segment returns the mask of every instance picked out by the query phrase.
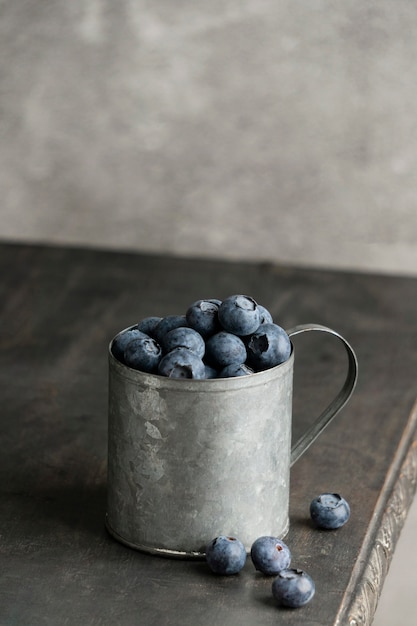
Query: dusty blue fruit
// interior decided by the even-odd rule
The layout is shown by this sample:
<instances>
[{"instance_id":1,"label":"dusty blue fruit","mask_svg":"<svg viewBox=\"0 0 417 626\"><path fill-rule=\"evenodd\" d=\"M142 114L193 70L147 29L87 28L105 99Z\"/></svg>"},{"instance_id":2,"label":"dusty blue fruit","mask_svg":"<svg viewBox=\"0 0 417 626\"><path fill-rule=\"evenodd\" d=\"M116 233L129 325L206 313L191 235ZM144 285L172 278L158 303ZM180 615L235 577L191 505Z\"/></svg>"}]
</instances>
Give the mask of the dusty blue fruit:
<instances>
[{"instance_id":1,"label":"dusty blue fruit","mask_svg":"<svg viewBox=\"0 0 417 626\"><path fill-rule=\"evenodd\" d=\"M242 295L234 295L223 300L218 311L218 316L221 326L228 332L240 336L250 335L259 327L261 318L258 306L254 299L248 296Z\"/></svg>"},{"instance_id":2,"label":"dusty blue fruit","mask_svg":"<svg viewBox=\"0 0 417 626\"><path fill-rule=\"evenodd\" d=\"M205 364L205 378L208 379L213 379L218 378L218 371L214 368L207 364Z\"/></svg>"},{"instance_id":3,"label":"dusty blue fruit","mask_svg":"<svg viewBox=\"0 0 417 626\"><path fill-rule=\"evenodd\" d=\"M155 338L154 332L156 327L163 318L156 316L150 316L145 318L144 318L139 322L137 326L140 331L154 338Z\"/></svg>"},{"instance_id":4,"label":"dusty blue fruit","mask_svg":"<svg viewBox=\"0 0 417 626\"><path fill-rule=\"evenodd\" d=\"M208 339L206 343L206 358L209 364L218 369L222 369L231 364L241 364L245 362L247 355L245 346L242 340L237 336L222 330Z\"/></svg>"},{"instance_id":5,"label":"dusty blue fruit","mask_svg":"<svg viewBox=\"0 0 417 626\"><path fill-rule=\"evenodd\" d=\"M158 373L163 376L174 378L201 379L205 379L205 366L201 358L187 348L178 347L166 354L161 360L158 367Z\"/></svg>"},{"instance_id":6,"label":"dusty blue fruit","mask_svg":"<svg viewBox=\"0 0 417 626\"><path fill-rule=\"evenodd\" d=\"M163 338L167 333L175 328L188 326L185 315L169 315L162 318L156 326L154 330L154 336L158 342L162 345L163 341Z\"/></svg>"},{"instance_id":7,"label":"dusty blue fruit","mask_svg":"<svg viewBox=\"0 0 417 626\"><path fill-rule=\"evenodd\" d=\"M135 338L128 344L124 352L124 363L130 367L145 372L151 373L156 372L160 361L162 357L162 352L161 348L157 342L149 336Z\"/></svg>"},{"instance_id":8,"label":"dusty blue fruit","mask_svg":"<svg viewBox=\"0 0 417 626\"><path fill-rule=\"evenodd\" d=\"M315 591L315 585L313 580L304 570L288 568L280 571L272 583L272 594L280 605L292 608L298 608L305 605L313 598Z\"/></svg>"},{"instance_id":9,"label":"dusty blue fruit","mask_svg":"<svg viewBox=\"0 0 417 626\"><path fill-rule=\"evenodd\" d=\"M334 493L324 493L313 499L310 505L310 513L311 517L317 526L320 528L331 530L339 528L347 522L350 516L350 508L348 503L341 495Z\"/></svg>"},{"instance_id":10,"label":"dusty blue fruit","mask_svg":"<svg viewBox=\"0 0 417 626\"><path fill-rule=\"evenodd\" d=\"M244 363L240 364L231 364L225 367L219 372L218 377L221 378L226 378L242 376L253 374L255 371Z\"/></svg>"},{"instance_id":11,"label":"dusty blue fruit","mask_svg":"<svg viewBox=\"0 0 417 626\"><path fill-rule=\"evenodd\" d=\"M204 340L200 334L192 328L178 327L166 333L162 339L162 346L165 352L169 352L176 348L181 347L187 348L198 355L202 359L205 353L205 344Z\"/></svg>"},{"instance_id":12,"label":"dusty blue fruit","mask_svg":"<svg viewBox=\"0 0 417 626\"><path fill-rule=\"evenodd\" d=\"M139 330L137 326L133 326L119 333L114 339L112 343L111 349L113 354L120 362L124 363L124 352L128 344L134 339L143 338L147 337L147 335Z\"/></svg>"},{"instance_id":13,"label":"dusty blue fruit","mask_svg":"<svg viewBox=\"0 0 417 626\"><path fill-rule=\"evenodd\" d=\"M211 298L207 300L199 300L193 303L188 309L186 313L186 318L189 326L201 334L205 338L210 336L221 330L220 324L218 318L218 314L219 304Z\"/></svg>"},{"instance_id":14,"label":"dusty blue fruit","mask_svg":"<svg viewBox=\"0 0 417 626\"><path fill-rule=\"evenodd\" d=\"M233 575L238 573L244 566L247 558L246 551L241 541L235 537L219 536L209 542L206 548L206 560L211 570L215 573L221 575Z\"/></svg>"},{"instance_id":15,"label":"dusty blue fruit","mask_svg":"<svg viewBox=\"0 0 417 626\"><path fill-rule=\"evenodd\" d=\"M248 364L257 371L268 369L280 364L288 359L291 353L291 343L288 335L285 330L276 324L269 324L267 323L260 326L250 337L247 342Z\"/></svg>"},{"instance_id":16,"label":"dusty blue fruit","mask_svg":"<svg viewBox=\"0 0 417 626\"><path fill-rule=\"evenodd\" d=\"M258 304L258 307L260 315L260 324L269 323L273 323L273 318L270 312L263 306Z\"/></svg>"},{"instance_id":17,"label":"dusty blue fruit","mask_svg":"<svg viewBox=\"0 0 417 626\"><path fill-rule=\"evenodd\" d=\"M266 575L275 575L280 571L289 567L291 562L291 553L287 545L277 537L271 536L261 536L251 545L251 558L256 569Z\"/></svg>"}]
</instances>

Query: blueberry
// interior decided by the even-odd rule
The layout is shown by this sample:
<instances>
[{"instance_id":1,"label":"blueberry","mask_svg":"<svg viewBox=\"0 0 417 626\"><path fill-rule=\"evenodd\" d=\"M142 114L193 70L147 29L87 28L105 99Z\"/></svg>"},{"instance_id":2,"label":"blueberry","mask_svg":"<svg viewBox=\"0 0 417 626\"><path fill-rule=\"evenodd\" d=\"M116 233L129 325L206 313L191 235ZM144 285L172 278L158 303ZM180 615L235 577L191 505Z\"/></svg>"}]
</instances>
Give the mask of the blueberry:
<instances>
[{"instance_id":1,"label":"blueberry","mask_svg":"<svg viewBox=\"0 0 417 626\"><path fill-rule=\"evenodd\" d=\"M308 603L313 598L315 591L315 584L311 577L303 570L288 568L280 571L272 584L272 594L280 605L292 608L298 608Z\"/></svg>"},{"instance_id":2,"label":"blueberry","mask_svg":"<svg viewBox=\"0 0 417 626\"><path fill-rule=\"evenodd\" d=\"M256 569L266 575L275 575L280 571L289 567L291 562L291 552L286 544L276 537L272 536L261 536L252 544L251 551L251 558Z\"/></svg>"},{"instance_id":3,"label":"blueberry","mask_svg":"<svg viewBox=\"0 0 417 626\"><path fill-rule=\"evenodd\" d=\"M214 368L207 364L205 364L205 378L210 379L214 379L218 377L218 371Z\"/></svg>"},{"instance_id":4,"label":"blueberry","mask_svg":"<svg viewBox=\"0 0 417 626\"><path fill-rule=\"evenodd\" d=\"M341 495L334 493L325 493L313 499L310 505L310 514L312 519L319 528L328 529L336 529L344 525L348 520L350 516L350 508L348 503Z\"/></svg>"},{"instance_id":5,"label":"blueberry","mask_svg":"<svg viewBox=\"0 0 417 626\"><path fill-rule=\"evenodd\" d=\"M249 335L256 331L260 324L260 314L257 303L253 299L248 296L242 295L234 295L225 299L220 306L218 312L218 318L223 328L228 332L241 336Z\"/></svg>"},{"instance_id":6,"label":"blueberry","mask_svg":"<svg viewBox=\"0 0 417 626\"><path fill-rule=\"evenodd\" d=\"M188 309L186 313L186 318L189 326L199 332L205 338L221 330L218 315L219 304L211 299L207 300L199 300L193 303Z\"/></svg>"},{"instance_id":7,"label":"blueberry","mask_svg":"<svg viewBox=\"0 0 417 626\"><path fill-rule=\"evenodd\" d=\"M208 339L206 343L206 356L208 363L216 368L221 369L231 364L241 364L245 362L247 355L245 346L242 340L237 336L222 330Z\"/></svg>"},{"instance_id":8,"label":"blueberry","mask_svg":"<svg viewBox=\"0 0 417 626\"><path fill-rule=\"evenodd\" d=\"M155 340L148 336L145 336L131 340L124 351L124 360L125 364L132 368L151 373L156 371L159 363L162 357L162 351L160 346Z\"/></svg>"},{"instance_id":9,"label":"blueberry","mask_svg":"<svg viewBox=\"0 0 417 626\"><path fill-rule=\"evenodd\" d=\"M178 327L168 332L162 339L162 346L165 352L169 352L178 347L182 347L187 348L196 353L201 358L203 358L205 351L205 342L201 335L196 331L190 328L182 327Z\"/></svg>"},{"instance_id":10,"label":"blueberry","mask_svg":"<svg viewBox=\"0 0 417 626\"><path fill-rule=\"evenodd\" d=\"M248 366L244 363L240 364L231 364L225 367L219 372L218 377L223 378L235 377L247 375L254 373L254 370Z\"/></svg>"},{"instance_id":11,"label":"blueberry","mask_svg":"<svg viewBox=\"0 0 417 626\"><path fill-rule=\"evenodd\" d=\"M210 568L214 573L222 575L233 575L238 573L244 566L247 558L246 551L241 541L234 537L219 536L212 540L206 547L206 560Z\"/></svg>"},{"instance_id":12,"label":"blueberry","mask_svg":"<svg viewBox=\"0 0 417 626\"><path fill-rule=\"evenodd\" d=\"M273 318L271 314L266 308L261 305L258 304L258 308L260 313L260 324L269 323L273 323Z\"/></svg>"},{"instance_id":13,"label":"blueberry","mask_svg":"<svg viewBox=\"0 0 417 626\"><path fill-rule=\"evenodd\" d=\"M154 330L154 336L158 342L162 345L163 339L167 332L179 327L187 327L188 325L185 315L169 315L162 318L156 326Z\"/></svg>"},{"instance_id":14,"label":"blueberry","mask_svg":"<svg viewBox=\"0 0 417 626\"><path fill-rule=\"evenodd\" d=\"M247 343L248 363L256 370L262 370L271 368L287 360L291 353L291 342L285 330L276 324L269 324L267 323L260 326L255 333L252 334Z\"/></svg>"},{"instance_id":15,"label":"blueberry","mask_svg":"<svg viewBox=\"0 0 417 626\"><path fill-rule=\"evenodd\" d=\"M147 335L139 330L137 326L134 326L123 331L117 335L114 339L112 343L111 349L113 354L120 362L124 363L124 352L128 344L134 339L147 337Z\"/></svg>"},{"instance_id":16,"label":"blueberry","mask_svg":"<svg viewBox=\"0 0 417 626\"><path fill-rule=\"evenodd\" d=\"M137 326L139 330L148 335L155 338L154 332L157 325L161 320L162 318L158 316L151 316L144 318L139 322Z\"/></svg>"},{"instance_id":17,"label":"blueberry","mask_svg":"<svg viewBox=\"0 0 417 626\"><path fill-rule=\"evenodd\" d=\"M218 305L216 306L220 306L222 302L222 300L214 298L211 298L207 299L207 301L213 303Z\"/></svg>"},{"instance_id":18,"label":"blueberry","mask_svg":"<svg viewBox=\"0 0 417 626\"><path fill-rule=\"evenodd\" d=\"M179 347L167 353L161 360L159 364L158 371L160 375L172 378L205 379L205 366L201 358L187 348Z\"/></svg>"}]
</instances>

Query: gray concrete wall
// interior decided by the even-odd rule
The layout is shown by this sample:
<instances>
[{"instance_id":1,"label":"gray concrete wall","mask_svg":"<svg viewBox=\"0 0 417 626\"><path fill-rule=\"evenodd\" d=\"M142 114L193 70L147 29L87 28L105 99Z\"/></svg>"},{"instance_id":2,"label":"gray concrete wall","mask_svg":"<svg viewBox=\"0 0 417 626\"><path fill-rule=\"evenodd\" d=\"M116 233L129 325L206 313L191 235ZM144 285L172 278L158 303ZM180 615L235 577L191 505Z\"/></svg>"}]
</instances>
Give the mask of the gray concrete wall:
<instances>
[{"instance_id":1,"label":"gray concrete wall","mask_svg":"<svg viewBox=\"0 0 417 626\"><path fill-rule=\"evenodd\" d=\"M2 0L0 7L0 238L63 242L232 258L269 259L291 263L417 274L417 123L416 110L417 10L412 0L348 0L342 3L321 0L311 3L283 0L212 0L206 3L193 0L54 0Z\"/></svg>"}]
</instances>

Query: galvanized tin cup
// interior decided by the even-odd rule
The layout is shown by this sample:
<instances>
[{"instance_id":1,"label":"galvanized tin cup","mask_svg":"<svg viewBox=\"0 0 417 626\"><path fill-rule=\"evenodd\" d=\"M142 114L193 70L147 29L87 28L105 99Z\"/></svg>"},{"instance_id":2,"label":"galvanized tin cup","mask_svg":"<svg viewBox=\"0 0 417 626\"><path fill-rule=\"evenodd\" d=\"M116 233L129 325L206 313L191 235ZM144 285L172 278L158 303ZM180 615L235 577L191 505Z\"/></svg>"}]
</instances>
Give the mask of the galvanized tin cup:
<instances>
[{"instance_id":1,"label":"galvanized tin cup","mask_svg":"<svg viewBox=\"0 0 417 626\"><path fill-rule=\"evenodd\" d=\"M289 501L290 467L316 438L351 396L357 379L357 360L351 346L336 332L326 327L311 324L298 326L288 332L289 336L312 330L328 332L341 340L348 354L348 370L346 380L338 395L301 439L291 448L292 399L294 350L287 361L269 370L235 378L199 380L172 379L131 369L118 361L109 349L108 498L106 524L110 533L118 540L131 547L151 553L182 558L203 557L206 544L215 536L222 534L238 536L248 550L255 539L263 535L286 536L289 524Z\"/></svg>"}]
</instances>

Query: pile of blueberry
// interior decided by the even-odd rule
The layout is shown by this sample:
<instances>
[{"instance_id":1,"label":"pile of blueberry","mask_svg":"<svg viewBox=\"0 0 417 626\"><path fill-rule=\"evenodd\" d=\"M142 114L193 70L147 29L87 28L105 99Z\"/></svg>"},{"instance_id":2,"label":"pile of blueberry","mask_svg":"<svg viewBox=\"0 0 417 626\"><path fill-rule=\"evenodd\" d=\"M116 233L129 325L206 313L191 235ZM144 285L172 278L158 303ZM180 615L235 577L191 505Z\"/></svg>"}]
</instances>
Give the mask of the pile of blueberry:
<instances>
[{"instance_id":1,"label":"pile of blueberry","mask_svg":"<svg viewBox=\"0 0 417 626\"><path fill-rule=\"evenodd\" d=\"M292 608L297 608L305 605L312 599L315 593L315 584L312 578L303 570L290 567L292 555L287 545L277 537L269 536L262 536L255 540L251 547L250 555L255 569L267 576L273 576L272 589L272 594L280 605ZM233 575L239 573L246 563L247 556L245 547L237 537L219 536L209 542L206 548L206 560L208 565L213 572L220 575ZM350 508L346 500L338 494L330 493L324 493L314 499L310 505L310 516L319 528L330 530L339 528L347 522L350 516Z\"/></svg>"},{"instance_id":2,"label":"pile of blueberry","mask_svg":"<svg viewBox=\"0 0 417 626\"><path fill-rule=\"evenodd\" d=\"M246 375L273 367L287 360L291 353L291 342L285 330L273 322L273 318L266 308L256 303L254 299L245 295L232 295L224 300L210 299L199 300L193 303L183 315L169 315L163 318L154 316L145 318L136 325L118 334L112 342L112 352L117 359L131 368L173 378L190 378L194 379L223 378Z\"/></svg>"}]
</instances>

